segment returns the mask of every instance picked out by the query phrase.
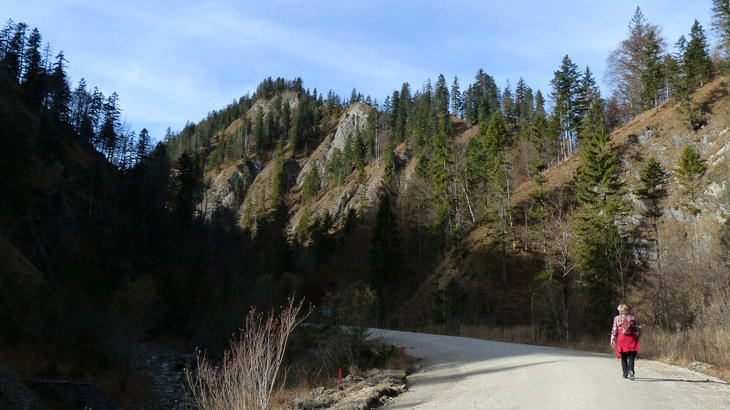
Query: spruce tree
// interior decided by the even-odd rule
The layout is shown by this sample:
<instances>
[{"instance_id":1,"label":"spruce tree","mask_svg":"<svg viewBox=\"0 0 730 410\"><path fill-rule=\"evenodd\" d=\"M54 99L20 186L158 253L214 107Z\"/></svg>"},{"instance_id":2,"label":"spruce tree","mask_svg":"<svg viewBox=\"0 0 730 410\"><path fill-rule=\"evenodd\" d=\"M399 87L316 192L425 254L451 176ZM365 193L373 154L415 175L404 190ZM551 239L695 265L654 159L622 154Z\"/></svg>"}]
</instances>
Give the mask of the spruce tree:
<instances>
[{"instance_id":1,"label":"spruce tree","mask_svg":"<svg viewBox=\"0 0 730 410\"><path fill-rule=\"evenodd\" d=\"M669 324L667 301L667 290L666 281L661 263L661 252L658 229L658 222L664 211L661 203L667 196L667 191L668 175L658 161L652 157L644 168L640 171L640 187L634 192L644 205L643 215L651 220L655 255L657 270L659 274L660 282L661 305L663 310L664 326Z\"/></svg>"},{"instance_id":2,"label":"spruce tree","mask_svg":"<svg viewBox=\"0 0 730 410\"><path fill-rule=\"evenodd\" d=\"M303 205L309 203L315 198L319 191L320 184L320 180L318 170L315 164L313 164L308 172L305 177L302 183L302 193L301 202Z\"/></svg>"},{"instance_id":3,"label":"spruce tree","mask_svg":"<svg viewBox=\"0 0 730 410\"><path fill-rule=\"evenodd\" d=\"M448 115L449 109L449 93L444 75L440 74L437 80L435 88L433 106L434 104L434 109L437 115L441 116Z\"/></svg>"},{"instance_id":4,"label":"spruce tree","mask_svg":"<svg viewBox=\"0 0 730 410\"><path fill-rule=\"evenodd\" d=\"M571 60L568 55L565 55L562 61L560 69L554 72L554 77L551 81L552 89L552 96L554 103L554 115L560 120L561 128L563 133L562 150L561 154L563 159L573 154L576 133L580 118L577 101L578 101L580 81L577 66Z\"/></svg>"},{"instance_id":5,"label":"spruce tree","mask_svg":"<svg viewBox=\"0 0 730 410\"><path fill-rule=\"evenodd\" d=\"M501 111L507 125L512 129L512 127L516 126L519 118L519 108L515 102L512 93L510 83L508 80L502 94L502 98Z\"/></svg>"},{"instance_id":6,"label":"spruce tree","mask_svg":"<svg viewBox=\"0 0 730 410\"><path fill-rule=\"evenodd\" d=\"M576 105L576 119L577 123L576 128L576 145L580 145L585 132L583 128L587 116L589 111L597 98L600 99L600 93L590 68L587 66L582 77L581 76L577 90ZM589 135L593 134L587 133Z\"/></svg>"},{"instance_id":7,"label":"spruce tree","mask_svg":"<svg viewBox=\"0 0 730 410\"><path fill-rule=\"evenodd\" d=\"M692 217L696 217L702 211L698 206L699 195L698 188L699 181L708 168L707 164L691 146L687 146L683 151L681 158L674 172L681 185L681 195L683 196L682 207L688 211Z\"/></svg>"},{"instance_id":8,"label":"spruce tree","mask_svg":"<svg viewBox=\"0 0 730 410\"><path fill-rule=\"evenodd\" d=\"M460 91L458 77L455 74L451 89L451 109L453 115L459 118L463 118L463 110L464 104L462 95Z\"/></svg>"},{"instance_id":9,"label":"spruce tree","mask_svg":"<svg viewBox=\"0 0 730 410\"><path fill-rule=\"evenodd\" d=\"M687 75L688 69L685 56L688 48L688 43L685 37L682 35L675 45L678 51L675 58L665 60L666 73L671 77L671 86L673 89L673 99L678 102L678 111L690 128L695 130L699 128L701 124L701 116L700 116L694 100L693 93L695 86L692 77Z\"/></svg>"},{"instance_id":10,"label":"spruce tree","mask_svg":"<svg viewBox=\"0 0 730 410\"><path fill-rule=\"evenodd\" d=\"M712 10L713 14L712 21L713 26L721 41L721 47L724 52L726 60L730 55L730 0L712 0Z\"/></svg>"},{"instance_id":11,"label":"spruce tree","mask_svg":"<svg viewBox=\"0 0 730 410\"><path fill-rule=\"evenodd\" d=\"M24 69L24 55L27 25L24 22L15 24L9 19L6 29L2 30L6 33L6 38L4 47L5 51L0 64L8 73L11 77L20 83L23 67ZM10 34L12 31L12 37Z\"/></svg>"},{"instance_id":12,"label":"spruce tree","mask_svg":"<svg viewBox=\"0 0 730 410\"><path fill-rule=\"evenodd\" d=\"M135 150L136 158L138 161L148 157L149 152L151 147L151 139L148 129L144 128L139 132L139 137L136 144Z\"/></svg>"},{"instance_id":13,"label":"spruce tree","mask_svg":"<svg viewBox=\"0 0 730 410\"><path fill-rule=\"evenodd\" d=\"M535 115L541 115L545 117L547 117L544 104L545 104L545 100L540 90L538 90L535 95Z\"/></svg>"},{"instance_id":14,"label":"spruce tree","mask_svg":"<svg viewBox=\"0 0 730 410\"><path fill-rule=\"evenodd\" d=\"M364 140L365 140L366 155L368 162L376 162L377 158L378 141L377 140L377 130L378 112L376 108L371 108L368 113L366 123Z\"/></svg>"},{"instance_id":15,"label":"spruce tree","mask_svg":"<svg viewBox=\"0 0 730 410\"><path fill-rule=\"evenodd\" d=\"M397 289L401 277L404 273L405 268L401 251L401 242L395 214L392 208L391 194L384 187L379 194L379 200L370 243L370 270L369 285L378 292L380 299L379 326L386 324L389 317L390 304L394 297L393 292Z\"/></svg>"},{"instance_id":16,"label":"spruce tree","mask_svg":"<svg viewBox=\"0 0 730 410\"><path fill-rule=\"evenodd\" d=\"M581 125L582 134L592 136L590 135L606 134L610 132L604 116L605 106L604 100L600 97L600 93L596 92L589 104Z\"/></svg>"},{"instance_id":17,"label":"spruce tree","mask_svg":"<svg viewBox=\"0 0 730 410\"><path fill-rule=\"evenodd\" d=\"M435 216L434 226L436 235L447 242L456 223L455 215L454 211L456 198L450 185L452 181L453 155L452 136L448 134L448 127L442 126L441 131L434 136L432 146L432 154L430 163L429 176L433 194L432 199L435 204L436 218Z\"/></svg>"},{"instance_id":18,"label":"spruce tree","mask_svg":"<svg viewBox=\"0 0 730 410\"><path fill-rule=\"evenodd\" d=\"M260 109L256 114L254 121L254 129L253 133L256 153L259 158L262 158L265 148L266 143L265 139L264 128L264 115L263 110Z\"/></svg>"},{"instance_id":19,"label":"spruce tree","mask_svg":"<svg viewBox=\"0 0 730 410\"><path fill-rule=\"evenodd\" d=\"M650 30L647 34L646 40L645 57L645 67L641 74L641 81L642 89L640 95L643 109L658 108L662 99L660 94L665 84L665 68L663 64L661 53L662 53L662 47L659 38L654 30Z\"/></svg>"},{"instance_id":20,"label":"spruce tree","mask_svg":"<svg viewBox=\"0 0 730 410\"><path fill-rule=\"evenodd\" d=\"M620 176L620 161L616 153L611 152L607 147L608 133L593 135L583 151L582 161L576 176L577 197L579 204L576 223L576 232L580 239L580 244L577 249L578 259L584 273L584 284L594 310L592 317L600 318L599 312L603 311L613 304L618 297L625 298L629 279L627 268L628 254L626 250L626 235L622 221L630 208L625 197L625 185Z\"/></svg>"},{"instance_id":21,"label":"spruce tree","mask_svg":"<svg viewBox=\"0 0 730 410\"><path fill-rule=\"evenodd\" d=\"M284 199L287 188L286 183L286 177L284 171L284 160L283 145L281 141L279 141L274 152L274 167L272 171L271 188L271 196L270 194L271 206L275 209L277 209L284 204Z\"/></svg>"},{"instance_id":22,"label":"spruce tree","mask_svg":"<svg viewBox=\"0 0 730 410\"><path fill-rule=\"evenodd\" d=\"M511 190L511 164L507 158L507 151L511 144L511 140L501 116L498 112L492 118L487 128L484 140L484 147L486 159L486 171L488 176L488 192L495 199L493 203L499 225L498 235L501 246L501 281L506 283L507 277L506 261L507 257L507 236L512 217L510 200Z\"/></svg>"},{"instance_id":23,"label":"spruce tree","mask_svg":"<svg viewBox=\"0 0 730 410\"><path fill-rule=\"evenodd\" d=\"M697 216L701 213L700 202L700 189L699 184L702 177L708 168L707 161L702 159L699 154L691 146L687 146L683 152L678 165L674 171L680 183L681 188L680 192L682 199L680 205L690 216L696 223ZM694 232L694 239L692 243L692 252L694 257L697 258L697 247L699 244L699 237L696 224L693 224Z\"/></svg>"},{"instance_id":24,"label":"spruce tree","mask_svg":"<svg viewBox=\"0 0 730 410\"><path fill-rule=\"evenodd\" d=\"M395 117L395 122L392 129L392 133L394 133L394 137L396 144L406 140L406 131L407 121L410 114L412 103L410 90L410 86L407 82L402 85L400 93L399 93L397 113Z\"/></svg>"},{"instance_id":25,"label":"spruce tree","mask_svg":"<svg viewBox=\"0 0 730 410\"><path fill-rule=\"evenodd\" d=\"M684 53L683 70L688 82L692 86L701 86L709 79L711 70L711 65L708 50L707 40L701 25L695 20L691 29L690 38L686 46Z\"/></svg>"},{"instance_id":26,"label":"spruce tree","mask_svg":"<svg viewBox=\"0 0 730 410\"><path fill-rule=\"evenodd\" d=\"M62 52L58 53L49 81L48 89L49 97L49 103L48 107L52 115L53 119L57 125L68 124L70 121L70 110L69 106L71 99L71 94L66 75L64 62L67 62ZM106 119L111 121L115 127L119 126L119 120L120 110L117 105L118 97L115 91L107 101L110 104Z\"/></svg>"},{"instance_id":27,"label":"spruce tree","mask_svg":"<svg viewBox=\"0 0 730 410\"><path fill-rule=\"evenodd\" d=\"M535 114L534 100L532 90L526 84L523 78L521 77L518 82L515 91L515 105L516 103L518 121L521 126L531 121Z\"/></svg>"},{"instance_id":28,"label":"spruce tree","mask_svg":"<svg viewBox=\"0 0 730 410\"><path fill-rule=\"evenodd\" d=\"M33 109L39 109L45 86L43 85L45 73L40 52L41 40L41 35L37 28L34 28L27 40L24 55L24 62L22 84L29 102Z\"/></svg>"}]
</instances>

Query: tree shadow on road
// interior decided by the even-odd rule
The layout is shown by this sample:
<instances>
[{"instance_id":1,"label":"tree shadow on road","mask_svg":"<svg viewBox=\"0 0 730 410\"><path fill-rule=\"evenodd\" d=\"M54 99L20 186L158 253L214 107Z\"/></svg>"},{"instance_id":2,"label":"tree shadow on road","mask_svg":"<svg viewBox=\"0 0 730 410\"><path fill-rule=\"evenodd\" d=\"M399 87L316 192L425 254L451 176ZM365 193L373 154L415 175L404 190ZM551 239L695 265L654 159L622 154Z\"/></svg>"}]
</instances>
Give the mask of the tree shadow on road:
<instances>
[{"instance_id":1,"label":"tree shadow on road","mask_svg":"<svg viewBox=\"0 0 730 410\"><path fill-rule=\"evenodd\" d=\"M462 372L455 374L443 375L439 376L432 373L438 373L438 368L432 369L419 373L418 385L438 384L452 381L466 379L473 376L505 371L522 368L559 362L556 360L551 361L547 361L511 366L495 368L485 368L477 370Z\"/></svg>"}]
</instances>

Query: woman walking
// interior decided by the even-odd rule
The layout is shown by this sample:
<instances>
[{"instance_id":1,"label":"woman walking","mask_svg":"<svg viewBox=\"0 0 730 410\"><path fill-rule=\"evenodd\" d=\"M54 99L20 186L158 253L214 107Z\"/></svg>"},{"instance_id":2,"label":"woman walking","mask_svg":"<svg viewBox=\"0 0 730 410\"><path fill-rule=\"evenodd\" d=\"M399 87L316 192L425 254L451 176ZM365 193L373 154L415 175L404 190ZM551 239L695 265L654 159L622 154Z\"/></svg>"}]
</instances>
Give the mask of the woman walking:
<instances>
[{"instance_id":1,"label":"woman walking","mask_svg":"<svg viewBox=\"0 0 730 410\"><path fill-rule=\"evenodd\" d=\"M635 317L629 314L629 310L626 304L621 304L617 307L619 314L613 318L613 324L611 332L611 346L616 347L616 355L621 361L623 377L631 380L635 379L634 364L637 353L640 348L639 340L640 328L636 323Z\"/></svg>"}]
</instances>

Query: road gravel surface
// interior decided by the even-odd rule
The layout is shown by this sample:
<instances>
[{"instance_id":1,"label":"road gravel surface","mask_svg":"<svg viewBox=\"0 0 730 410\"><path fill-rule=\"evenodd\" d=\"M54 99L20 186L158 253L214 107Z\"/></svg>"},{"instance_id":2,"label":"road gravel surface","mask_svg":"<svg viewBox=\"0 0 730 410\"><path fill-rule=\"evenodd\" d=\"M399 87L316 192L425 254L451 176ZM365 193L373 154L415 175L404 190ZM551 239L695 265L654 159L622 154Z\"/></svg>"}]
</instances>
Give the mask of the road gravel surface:
<instances>
[{"instance_id":1,"label":"road gravel surface","mask_svg":"<svg viewBox=\"0 0 730 410\"><path fill-rule=\"evenodd\" d=\"M498 342L468 338L374 329L372 335L405 348L409 354L421 359L419 371L408 376L408 392L392 399L385 407L395 409L662 409L730 409L730 384L704 374L654 361L638 359L635 365L636 379L631 381L622 377L620 362L614 355L529 345Z\"/></svg>"}]
</instances>

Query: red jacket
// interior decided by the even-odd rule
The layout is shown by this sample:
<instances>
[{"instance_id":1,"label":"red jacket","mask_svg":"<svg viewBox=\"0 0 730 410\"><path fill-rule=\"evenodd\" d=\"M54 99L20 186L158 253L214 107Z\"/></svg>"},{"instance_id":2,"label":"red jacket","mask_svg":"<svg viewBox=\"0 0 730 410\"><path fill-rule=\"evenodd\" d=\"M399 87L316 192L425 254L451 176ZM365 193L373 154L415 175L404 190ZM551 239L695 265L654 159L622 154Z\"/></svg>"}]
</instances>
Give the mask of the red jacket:
<instances>
[{"instance_id":1,"label":"red jacket","mask_svg":"<svg viewBox=\"0 0 730 410\"><path fill-rule=\"evenodd\" d=\"M635 322L635 318L631 315L618 315L614 317L611 335L611 339L612 341L616 340L616 354L618 358L622 352L639 351L641 347L638 340L638 337L633 334L625 335L621 332L621 325L625 320L629 320Z\"/></svg>"}]
</instances>

